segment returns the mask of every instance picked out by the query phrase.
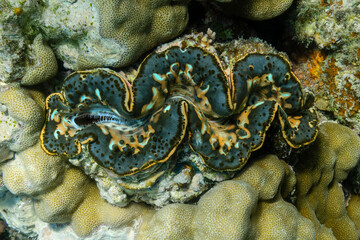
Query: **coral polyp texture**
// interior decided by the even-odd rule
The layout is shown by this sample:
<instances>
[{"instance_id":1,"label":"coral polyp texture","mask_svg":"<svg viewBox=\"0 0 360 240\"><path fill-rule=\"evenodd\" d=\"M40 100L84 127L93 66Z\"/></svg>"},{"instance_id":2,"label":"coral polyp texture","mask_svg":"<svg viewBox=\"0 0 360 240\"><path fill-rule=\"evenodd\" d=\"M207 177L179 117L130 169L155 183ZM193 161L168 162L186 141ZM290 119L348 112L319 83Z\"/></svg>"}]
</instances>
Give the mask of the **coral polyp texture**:
<instances>
[{"instance_id":1,"label":"coral polyp texture","mask_svg":"<svg viewBox=\"0 0 360 240\"><path fill-rule=\"evenodd\" d=\"M161 43L179 35L186 27L188 20L188 16L187 5L190 0L180 0L176 1L168 0L147 0L139 2L135 2L131 0L122 1L114 0L97 0L95 1L100 19L100 35L105 38L114 39L121 47L125 49L124 53L118 56L118 61L113 63L112 66L125 66L137 59L146 51Z\"/></svg>"},{"instance_id":2,"label":"coral polyp texture","mask_svg":"<svg viewBox=\"0 0 360 240\"><path fill-rule=\"evenodd\" d=\"M199 155L206 166L218 171L228 171L239 170L247 161L251 152L260 148L264 141L266 132L275 117L279 119L282 135L290 146L296 148L309 144L316 138L318 121L316 112L311 108L313 95L304 93L298 80L291 71L289 62L281 55L271 54L250 54L236 61L229 76L225 73L218 56L198 47L171 47L163 51L150 54L140 65L136 78L132 83L114 72L106 69L100 69L76 72L67 77L60 93L51 94L46 101L47 119L41 134L41 141L44 149L48 154L73 157L81 153L82 145L86 146L91 156L98 164L120 176L131 175L145 171L153 172L171 157L181 143L186 143Z\"/></svg>"},{"instance_id":3,"label":"coral polyp texture","mask_svg":"<svg viewBox=\"0 0 360 240\"><path fill-rule=\"evenodd\" d=\"M293 168L273 155L265 155L259 158L254 158L235 178L218 184L198 199L197 204L170 204L158 210L154 210L148 205L132 203L127 207L116 207L102 199L96 186L81 170L68 164L64 159L46 154L41 149L39 143L17 154L14 160L5 162L1 167L4 184L14 194L27 194L31 199L18 201L16 206L34 204L35 215L42 220L31 220L33 225L27 228L48 239L81 239L87 235L91 239L111 238L128 239L218 239L222 237L231 239L358 239L358 195L352 195L348 208L345 204L346 199L343 193L339 182L347 178L348 173L360 162L360 140L356 133L347 128L335 123L325 123L320 125L319 138L299 155L299 163ZM56 225L48 225L43 222L58 223L62 230L52 230ZM18 226L11 222L11 215L4 211L13 227ZM14 213L24 214L25 209L22 207ZM289 199L295 199L294 205ZM39 172L33 169L44 169Z\"/></svg>"},{"instance_id":4,"label":"coral polyp texture","mask_svg":"<svg viewBox=\"0 0 360 240\"><path fill-rule=\"evenodd\" d=\"M355 219L351 219L352 215L348 214L346 208L347 204L341 184L348 176L349 172L359 164L360 156L360 138L355 132L348 128L332 122L327 122L320 125L319 136L310 149L300 154L299 158L301 159L294 169L297 174L297 180L296 205L303 216L313 221L317 234L317 239L336 239L329 236L334 234L337 239L359 239L359 232L357 228L359 224Z\"/></svg>"},{"instance_id":5,"label":"coral polyp texture","mask_svg":"<svg viewBox=\"0 0 360 240\"><path fill-rule=\"evenodd\" d=\"M216 0L221 3L220 7L221 6L226 14L230 14L240 16L252 20L265 20L273 18L280 15L288 9L292 5L293 0Z\"/></svg>"},{"instance_id":6,"label":"coral polyp texture","mask_svg":"<svg viewBox=\"0 0 360 240\"><path fill-rule=\"evenodd\" d=\"M11 139L7 139L4 143L10 151L21 151L33 145L38 141L39 135L44 119L44 104L45 98L42 93L37 91L24 89L17 84L2 86L0 88L0 104L6 105L6 114L8 115L18 122L20 127L12 134Z\"/></svg>"},{"instance_id":7,"label":"coral polyp texture","mask_svg":"<svg viewBox=\"0 0 360 240\"><path fill-rule=\"evenodd\" d=\"M159 210L153 214L149 221L144 222L138 235L138 239L359 239L359 234L357 226L359 226L358 201L360 195L352 195L348 208L344 202L348 199L344 195L339 182L346 178L350 170L360 163L360 140L356 133L348 128L332 122L326 122L320 126L319 136L314 143L299 156L299 164L292 168L287 164L273 155L266 155L250 162L236 177L231 180L219 183L201 197L196 205L184 204L171 204ZM296 198L295 205L288 202L289 198Z\"/></svg>"},{"instance_id":8,"label":"coral polyp texture","mask_svg":"<svg viewBox=\"0 0 360 240\"><path fill-rule=\"evenodd\" d=\"M35 37L33 45L34 55L35 58L32 64L28 67L26 72L24 76L21 81L21 84L26 85L33 85L38 84L50 79L56 75L58 69L57 62L55 55L52 50L44 41L43 36L40 34Z\"/></svg>"}]
</instances>

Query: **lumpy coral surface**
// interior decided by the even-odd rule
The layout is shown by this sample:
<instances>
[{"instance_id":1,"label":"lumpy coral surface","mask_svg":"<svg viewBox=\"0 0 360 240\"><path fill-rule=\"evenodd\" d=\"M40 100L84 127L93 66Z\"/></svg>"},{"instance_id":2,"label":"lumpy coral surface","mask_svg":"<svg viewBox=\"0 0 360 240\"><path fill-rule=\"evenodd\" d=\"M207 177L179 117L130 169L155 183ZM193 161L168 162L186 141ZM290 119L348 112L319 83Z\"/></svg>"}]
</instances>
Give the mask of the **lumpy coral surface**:
<instances>
[{"instance_id":1,"label":"lumpy coral surface","mask_svg":"<svg viewBox=\"0 0 360 240\"><path fill-rule=\"evenodd\" d=\"M134 61L144 52L161 43L179 35L184 29L188 21L187 5L190 0L179 0L175 1L165 0L152 0L138 1L128 0L124 1L112 0L96 0L95 2L98 9L98 13L100 18L100 34L105 38L114 39L121 47L125 49L124 53L118 56L119 60L111 65L114 66L124 66Z\"/></svg>"},{"instance_id":2,"label":"lumpy coral surface","mask_svg":"<svg viewBox=\"0 0 360 240\"><path fill-rule=\"evenodd\" d=\"M289 145L296 148L310 143L315 139L317 132L317 114L312 108L312 95L304 93L298 80L291 71L289 62L281 55L253 53L237 60L227 76L217 56L197 47L171 47L163 51L151 54L140 65L136 78L131 84L124 78L109 70L104 69L76 72L66 79L61 92L50 95L46 100L47 120L41 134L42 146L47 153L73 157L80 153L82 145L87 145L92 158L104 167L122 176L130 175L157 165L168 160L182 142L188 143L192 149L200 155L205 165L218 171L238 170L247 162L251 152L261 147L267 130L275 118L279 119L282 135Z\"/></svg>"},{"instance_id":3,"label":"lumpy coral surface","mask_svg":"<svg viewBox=\"0 0 360 240\"><path fill-rule=\"evenodd\" d=\"M216 1L223 3L220 5L225 13L240 16L248 19L255 20L264 20L273 18L281 14L289 8L294 0L218 0Z\"/></svg>"}]
</instances>

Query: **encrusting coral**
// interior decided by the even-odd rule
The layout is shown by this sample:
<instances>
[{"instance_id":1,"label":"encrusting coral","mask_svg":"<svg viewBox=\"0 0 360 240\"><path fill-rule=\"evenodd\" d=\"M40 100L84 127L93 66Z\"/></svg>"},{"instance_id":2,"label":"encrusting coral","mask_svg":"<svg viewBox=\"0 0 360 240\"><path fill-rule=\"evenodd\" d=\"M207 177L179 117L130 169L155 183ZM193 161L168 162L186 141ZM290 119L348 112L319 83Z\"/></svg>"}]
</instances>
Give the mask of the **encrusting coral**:
<instances>
[{"instance_id":1,"label":"encrusting coral","mask_svg":"<svg viewBox=\"0 0 360 240\"><path fill-rule=\"evenodd\" d=\"M33 49L34 55L33 63L29 65L24 76L21 81L21 84L26 85L33 85L41 83L50 79L55 76L58 70L57 61L55 55L52 50L44 41L44 37L40 34L35 37L32 45Z\"/></svg>"},{"instance_id":2,"label":"encrusting coral","mask_svg":"<svg viewBox=\"0 0 360 240\"><path fill-rule=\"evenodd\" d=\"M240 16L252 20L265 20L273 18L281 14L287 10L292 4L293 0L216 0L221 3L220 5L225 13Z\"/></svg>"},{"instance_id":3,"label":"encrusting coral","mask_svg":"<svg viewBox=\"0 0 360 240\"><path fill-rule=\"evenodd\" d=\"M47 120L41 134L42 145L47 153L72 157L80 154L82 145L87 145L91 156L97 163L121 176L125 176L148 171L156 171L160 163L166 162L173 154L188 132L188 142L192 149L200 155L206 166L219 171L238 170L245 164L251 152L260 148L264 141L265 134L276 114L281 124L282 135L290 146L296 148L309 144L315 139L317 132L317 114L312 108L312 98L310 94L304 94L298 80L291 71L289 62L283 56L272 54L250 54L236 61L230 72L230 79L225 73L217 56L197 47L171 47L163 51L149 55L140 66L136 78L131 84L124 78L109 70L99 69L74 73L67 78L63 86L62 93L53 93L46 100Z\"/></svg>"}]
</instances>

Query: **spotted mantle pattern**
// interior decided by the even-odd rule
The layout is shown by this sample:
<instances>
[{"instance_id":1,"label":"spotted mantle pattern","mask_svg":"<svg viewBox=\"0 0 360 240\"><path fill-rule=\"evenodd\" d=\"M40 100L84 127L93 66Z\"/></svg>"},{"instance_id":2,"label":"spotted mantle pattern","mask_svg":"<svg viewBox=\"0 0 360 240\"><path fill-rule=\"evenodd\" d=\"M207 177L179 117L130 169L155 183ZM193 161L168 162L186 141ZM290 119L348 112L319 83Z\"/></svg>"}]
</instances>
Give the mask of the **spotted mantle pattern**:
<instances>
[{"instance_id":1,"label":"spotted mantle pattern","mask_svg":"<svg viewBox=\"0 0 360 240\"><path fill-rule=\"evenodd\" d=\"M314 141L318 131L318 120L316 112L312 107L314 98L312 94L303 92L299 81L291 70L289 62L281 55L271 54L249 54L234 63L229 74L225 73L218 57L199 47L189 47L182 49L178 47L172 47L164 51L151 54L141 63L135 79L131 84L123 77L108 69L99 69L76 72L67 77L60 93L53 93L46 100L47 119L41 133L42 146L48 154L73 157L81 153L82 146L86 146L91 156L98 164L120 176L128 176L157 166L170 158L181 144L189 144L192 150L199 154L204 164L209 168L220 171L230 171L239 170L249 158L251 152L261 148L264 141L266 132L275 118L279 120L283 137L291 147L298 148Z\"/></svg>"}]
</instances>

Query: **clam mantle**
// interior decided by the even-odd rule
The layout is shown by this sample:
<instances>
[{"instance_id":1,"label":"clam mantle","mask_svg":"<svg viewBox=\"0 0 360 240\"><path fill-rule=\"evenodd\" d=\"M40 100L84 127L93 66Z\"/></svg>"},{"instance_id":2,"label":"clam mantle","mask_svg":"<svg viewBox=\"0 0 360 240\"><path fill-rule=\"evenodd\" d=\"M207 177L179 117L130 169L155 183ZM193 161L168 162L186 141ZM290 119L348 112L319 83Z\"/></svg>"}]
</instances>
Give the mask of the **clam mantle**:
<instances>
[{"instance_id":1,"label":"clam mantle","mask_svg":"<svg viewBox=\"0 0 360 240\"><path fill-rule=\"evenodd\" d=\"M131 83L115 72L107 69L98 69L76 72L67 77L60 93L53 93L46 100L47 118L41 133L41 145L48 154L74 157L81 153L82 146L86 146L91 156L98 164L119 176L127 176L147 172L154 172L175 153L180 144L188 144L201 158L205 166L217 171L232 171L241 169L249 158L251 152L262 147L267 130L276 117L279 120L283 137L291 147L298 148L314 141L318 131L318 117L312 106L314 98L312 94L303 92L299 81L291 70L290 64L282 55L253 53L235 61L230 70L230 74L226 74L218 57L202 48L201 47L171 47L161 52L152 53L141 63L134 81Z\"/></svg>"}]
</instances>

